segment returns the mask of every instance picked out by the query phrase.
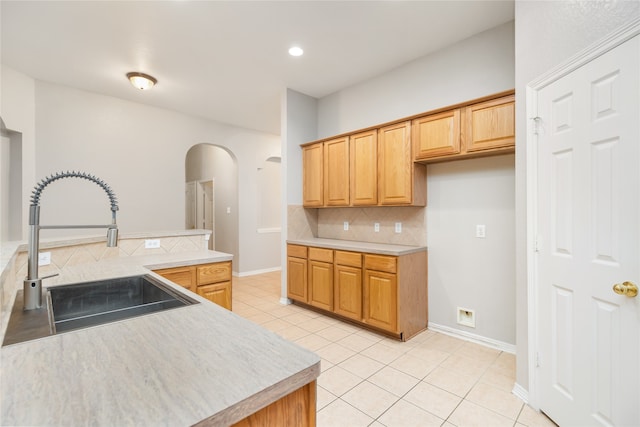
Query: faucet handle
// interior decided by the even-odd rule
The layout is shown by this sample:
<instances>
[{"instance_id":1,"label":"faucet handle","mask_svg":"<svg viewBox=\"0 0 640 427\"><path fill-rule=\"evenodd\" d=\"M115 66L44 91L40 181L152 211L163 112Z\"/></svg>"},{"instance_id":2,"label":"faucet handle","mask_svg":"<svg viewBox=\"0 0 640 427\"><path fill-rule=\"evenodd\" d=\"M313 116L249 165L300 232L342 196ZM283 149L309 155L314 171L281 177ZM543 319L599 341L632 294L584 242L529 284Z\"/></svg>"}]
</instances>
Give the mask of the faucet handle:
<instances>
[{"instance_id":1,"label":"faucet handle","mask_svg":"<svg viewBox=\"0 0 640 427\"><path fill-rule=\"evenodd\" d=\"M40 278L40 280L41 280L57 276L60 274L58 273L55 273L48 275Z\"/></svg>"}]
</instances>

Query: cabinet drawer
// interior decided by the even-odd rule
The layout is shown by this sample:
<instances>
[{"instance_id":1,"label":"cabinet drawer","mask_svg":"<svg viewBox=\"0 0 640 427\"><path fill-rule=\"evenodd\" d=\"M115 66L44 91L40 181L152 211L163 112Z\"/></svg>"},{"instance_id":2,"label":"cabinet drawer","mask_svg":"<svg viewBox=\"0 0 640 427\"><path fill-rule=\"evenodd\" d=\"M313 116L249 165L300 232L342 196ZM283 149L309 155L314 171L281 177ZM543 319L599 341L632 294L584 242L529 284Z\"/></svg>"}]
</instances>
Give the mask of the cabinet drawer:
<instances>
[{"instance_id":1,"label":"cabinet drawer","mask_svg":"<svg viewBox=\"0 0 640 427\"><path fill-rule=\"evenodd\" d=\"M341 251L335 250L335 263L340 265L356 267L362 267L362 253L352 252Z\"/></svg>"},{"instance_id":2,"label":"cabinet drawer","mask_svg":"<svg viewBox=\"0 0 640 427\"><path fill-rule=\"evenodd\" d=\"M303 258L307 259L307 247L305 246L289 244L287 246L287 255L291 257Z\"/></svg>"},{"instance_id":3,"label":"cabinet drawer","mask_svg":"<svg viewBox=\"0 0 640 427\"><path fill-rule=\"evenodd\" d=\"M197 271L198 285L203 285L207 284L214 283L231 280L231 262L220 262L222 263L217 263L200 266L197 267Z\"/></svg>"},{"instance_id":4,"label":"cabinet drawer","mask_svg":"<svg viewBox=\"0 0 640 427\"><path fill-rule=\"evenodd\" d=\"M318 248L312 247L308 247L308 259L313 260L331 263L333 262L333 250L331 249Z\"/></svg>"},{"instance_id":5,"label":"cabinet drawer","mask_svg":"<svg viewBox=\"0 0 640 427\"><path fill-rule=\"evenodd\" d=\"M154 272L171 281L195 293L196 282L195 267L191 266L186 267L180 267L157 270L154 270Z\"/></svg>"},{"instance_id":6,"label":"cabinet drawer","mask_svg":"<svg viewBox=\"0 0 640 427\"><path fill-rule=\"evenodd\" d=\"M393 273L397 273L397 257L393 256L376 255L370 254L365 254L365 269Z\"/></svg>"}]
</instances>

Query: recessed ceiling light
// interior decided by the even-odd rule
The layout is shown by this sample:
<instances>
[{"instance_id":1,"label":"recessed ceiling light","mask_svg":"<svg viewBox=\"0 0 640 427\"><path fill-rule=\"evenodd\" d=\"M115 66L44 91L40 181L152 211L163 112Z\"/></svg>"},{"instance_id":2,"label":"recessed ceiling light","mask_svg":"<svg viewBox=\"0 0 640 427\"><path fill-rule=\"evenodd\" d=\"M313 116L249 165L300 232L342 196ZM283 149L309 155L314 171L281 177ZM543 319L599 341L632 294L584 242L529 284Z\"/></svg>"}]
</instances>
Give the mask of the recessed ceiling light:
<instances>
[{"instance_id":1,"label":"recessed ceiling light","mask_svg":"<svg viewBox=\"0 0 640 427\"><path fill-rule=\"evenodd\" d=\"M302 48L295 46L293 47L291 47L288 52L292 56L299 56L303 55L304 52Z\"/></svg>"},{"instance_id":2,"label":"recessed ceiling light","mask_svg":"<svg viewBox=\"0 0 640 427\"><path fill-rule=\"evenodd\" d=\"M157 83L157 79L149 75L143 73L137 72L130 72L126 74L126 75L132 85L138 89L143 90L147 90L152 88Z\"/></svg>"}]
</instances>

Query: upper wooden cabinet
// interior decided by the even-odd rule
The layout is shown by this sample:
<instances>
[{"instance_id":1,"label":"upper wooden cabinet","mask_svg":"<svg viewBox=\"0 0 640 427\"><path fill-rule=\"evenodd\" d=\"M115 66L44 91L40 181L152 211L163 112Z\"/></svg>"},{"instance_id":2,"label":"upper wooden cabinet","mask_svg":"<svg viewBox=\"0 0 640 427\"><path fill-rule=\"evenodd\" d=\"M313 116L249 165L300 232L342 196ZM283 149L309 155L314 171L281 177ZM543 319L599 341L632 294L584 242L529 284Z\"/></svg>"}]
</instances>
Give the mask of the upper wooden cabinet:
<instances>
[{"instance_id":1,"label":"upper wooden cabinet","mask_svg":"<svg viewBox=\"0 0 640 427\"><path fill-rule=\"evenodd\" d=\"M324 205L323 174L323 143L321 142L302 147L303 161L303 205L306 207L320 207Z\"/></svg>"},{"instance_id":2,"label":"upper wooden cabinet","mask_svg":"<svg viewBox=\"0 0 640 427\"><path fill-rule=\"evenodd\" d=\"M424 163L444 161L470 157L478 157L513 152L515 148L515 99L513 94L472 104L463 107L450 110L417 118L412 121L413 141L415 157L415 161Z\"/></svg>"},{"instance_id":3,"label":"upper wooden cabinet","mask_svg":"<svg viewBox=\"0 0 640 427\"><path fill-rule=\"evenodd\" d=\"M471 105L465 109L465 123L464 138L467 152L473 152L483 150L488 150L497 148L515 146L515 100L513 95L507 97Z\"/></svg>"},{"instance_id":4,"label":"upper wooden cabinet","mask_svg":"<svg viewBox=\"0 0 640 427\"><path fill-rule=\"evenodd\" d=\"M378 171L379 179L378 184L379 204L384 205L426 205L426 171L423 165L413 163L411 144L411 122L408 121L380 128L378 132Z\"/></svg>"},{"instance_id":5,"label":"upper wooden cabinet","mask_svg":"<svg viewBox=\"0 0 640 427\"><path fill-rule=\"evenodd\" d=\"M323 171L324 175L324 204L327 206L348 206L350 201L349 168L350 164L349 137L343 137L332 140L323 143L323 163L324 167Z\"/></svg>"},{"instance_id":6,"label":"upper wooden cabinet","mask_svg":"<svg viewBox=\"0 0 640 427\"><path fill-rule=\"evenodd\" d=\"M303 207L371 206L384 205L410 206L414 205L425 206L426 200L425 165L414 165L410 135L411 129L409 121L401 124L310 144L303 145Z\"/></svg>"},{"instance_id":7,"label":"upper wooden cabinet","mask_svg":"<svg viewBox=\"0 0 640 427\"><path fill-rule=\"evenodd\" d=\"M413 138L416 160L443 155L459 154L461 149L460 140L460 109L457 109L423 117L413 120L412 124L413 130Z\"/></svg>"},{"instance_id":8,"label":"upper wooden cabinet","mask_svg":"<svg viewBox=\"0 0 640 427\"><path fill-rule=\"evenodd\" d=\"M351 205L356 206L378 205L378 172L377 164L378 160L377 137L377 130L371 130L350 136L350 187Z\"/></svg>"}]
</instances>

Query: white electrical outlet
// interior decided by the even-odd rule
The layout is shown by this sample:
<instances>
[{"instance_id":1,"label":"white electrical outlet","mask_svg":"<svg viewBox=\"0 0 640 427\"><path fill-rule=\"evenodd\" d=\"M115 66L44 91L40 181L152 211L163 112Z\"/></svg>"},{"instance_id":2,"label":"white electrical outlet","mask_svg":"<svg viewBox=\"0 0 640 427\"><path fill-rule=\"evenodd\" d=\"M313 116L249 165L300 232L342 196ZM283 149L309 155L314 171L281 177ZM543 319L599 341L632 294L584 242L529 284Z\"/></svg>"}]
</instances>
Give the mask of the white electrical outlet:
<instances>
[{"instance_id":1,"label":"white electrical outlet","mask_svg":"<svg viewBox=\"0 0 640 427\"><path fill-rule=\"evenodd\" d=\"M400 222L396 222L395 225L395 233L401 233L402 231L402 223Z\"/></svg>"},{"instance_id":2,"label":"white electrical outlet","mask_svg":"<svg viewBox=\"0 0 640 427\"><path fill-rule=\"evenodd\" d=\"M344 221L343 226L344 231L348 231L349 229L349 223L348 221Z\"/></svg>"},{"instance_id":3,"label":"white electrical outlet","mask_svg":"<svg viewBox=\"0 0 640 427\"><path fill-rule=\"evenodd\" d=\"M375 224L374 222L374 232L379 232L380 230L380 224L376 222Z\"/></svg>"},{"instance_id":4,"label":"white electrical outlet","mask_svg":"<svg viewBox=\"0 0 640 427\"><path fill-rule=\"evenodd\" d=\"M476 237L479 238L485 238L486 236L486 226L483 224L480 224L476 225Z\"/></svg>"},{"instance_id":5,"label":"white electrical outlet","mask_svg":"<svg viewBox=\"0 0 640 427\"><path fill-rule=\"evenodd\" d=\"M152 248L160 248L160 240L158 239L146 239L145 242L145 248L149 249Z\"/></svg>"},{"instance_id":6,"label":"white electrical outlet","mask_svg":"<svg viewBox=\"0 0 640 427\"><path fill-rule=\"evenodd\" d=\"M51 252L39 252L38 257L38 265L41 266L50 265L51 263Z\"/></svg>"},{"instance_id":7,"label":"white electrical outlet","mask_svg":"<svg viewBox=\"0 0 640 427\"><path fill-rule=\"evenodd\" d=\"M470 327L475 328L475 310L459 307L457 307L457 323L466 326Z\"/></svg>"},{"instance_id":8,"label":"white electrical outlet","mask_svg":"<svg viewBox=\"0 0 640 427\"><path fill-rule=\"evenodd\" d=\"M226 213L229 214L231 213L231 208L229 207L226 208Z\"/></svg>"}]
</instances>

